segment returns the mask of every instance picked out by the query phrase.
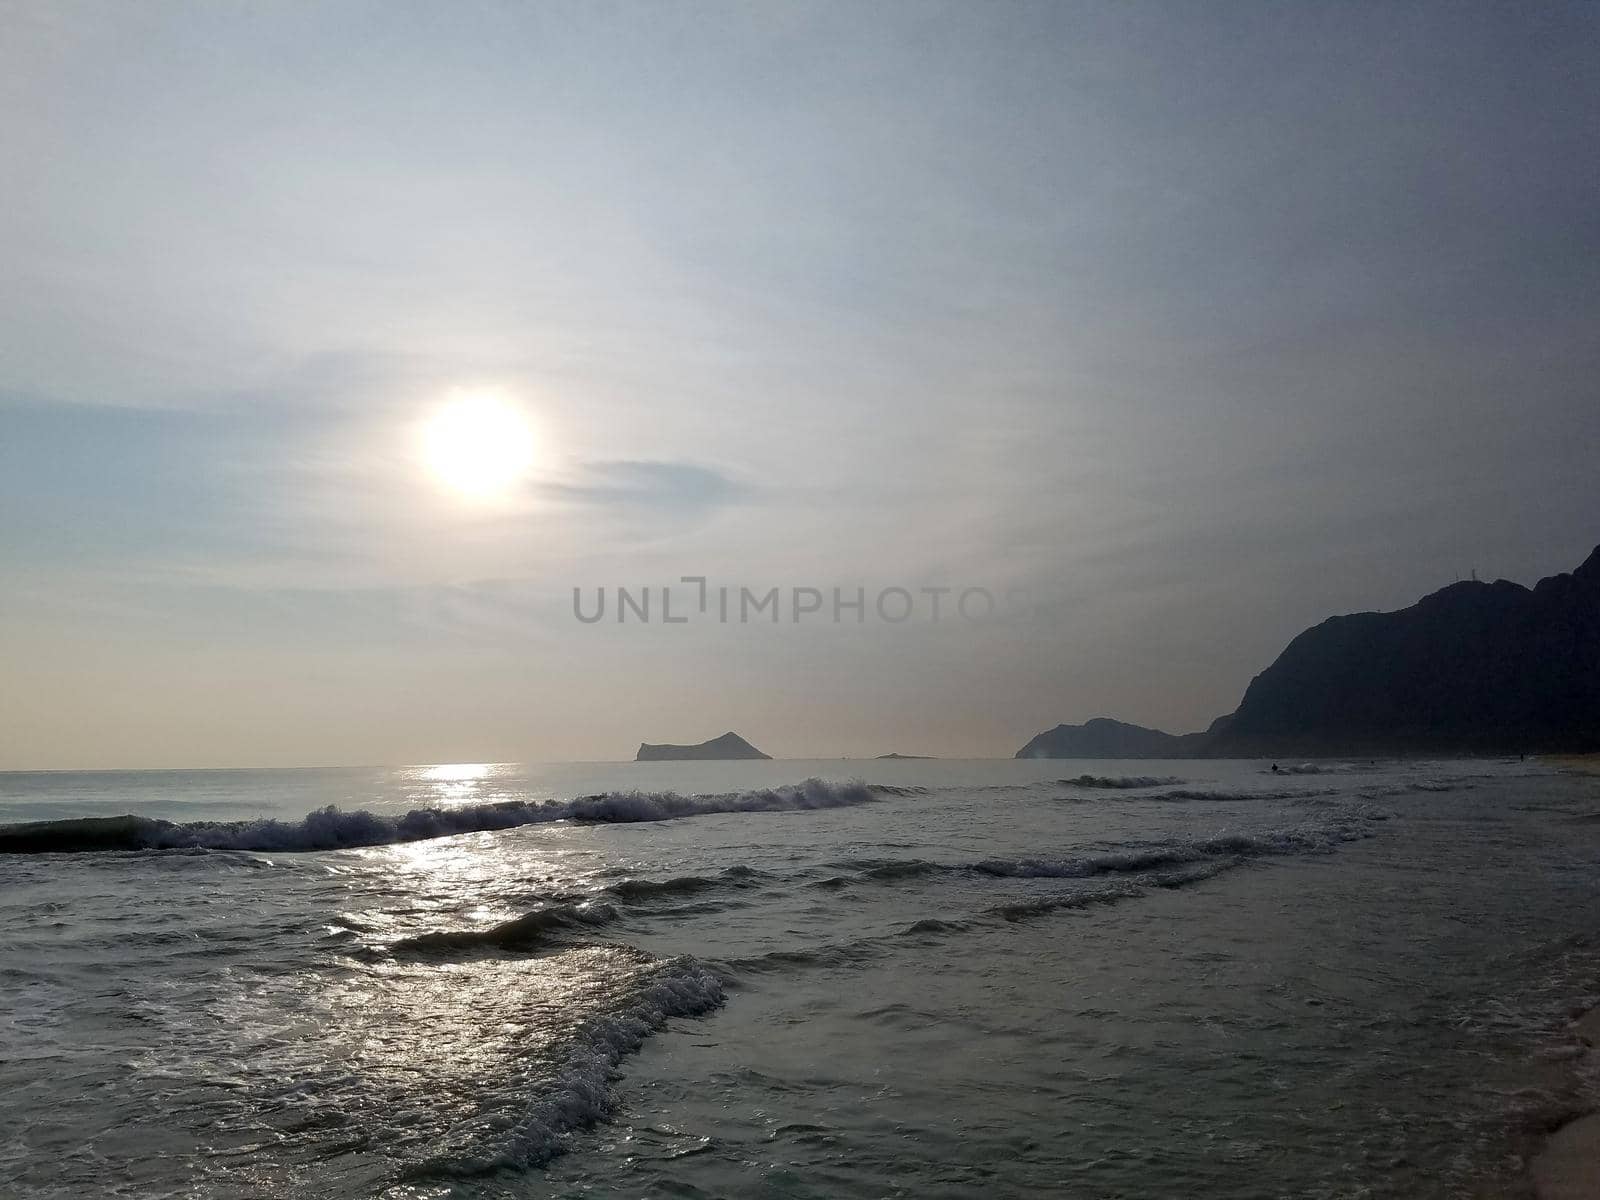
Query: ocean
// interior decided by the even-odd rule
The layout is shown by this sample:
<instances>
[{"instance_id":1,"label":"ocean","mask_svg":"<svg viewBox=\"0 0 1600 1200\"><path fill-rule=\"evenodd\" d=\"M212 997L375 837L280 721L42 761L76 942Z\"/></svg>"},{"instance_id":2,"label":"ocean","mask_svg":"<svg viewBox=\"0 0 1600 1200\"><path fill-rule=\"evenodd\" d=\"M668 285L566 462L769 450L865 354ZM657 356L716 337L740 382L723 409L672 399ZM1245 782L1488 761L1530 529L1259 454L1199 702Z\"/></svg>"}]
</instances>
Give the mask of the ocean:
<instances>
[{"instance_id":1,"label":"ocean","mask_svg":"<svg viewBox=\"0 0 1600 1200\"><path fill-rule=\"evenodd\" d=\"M1540 1133L1596 1095L1577 1070L1568 1017L1600 997L1600 780L1538 761L1267 762L878 761L460 765L385 769L0 774L0 822L64 821L0 861L0 1193L8 1197L1096 1197L1473 1197L1516 1194L1524 1156Z\"/></svg>"}]
</instances>

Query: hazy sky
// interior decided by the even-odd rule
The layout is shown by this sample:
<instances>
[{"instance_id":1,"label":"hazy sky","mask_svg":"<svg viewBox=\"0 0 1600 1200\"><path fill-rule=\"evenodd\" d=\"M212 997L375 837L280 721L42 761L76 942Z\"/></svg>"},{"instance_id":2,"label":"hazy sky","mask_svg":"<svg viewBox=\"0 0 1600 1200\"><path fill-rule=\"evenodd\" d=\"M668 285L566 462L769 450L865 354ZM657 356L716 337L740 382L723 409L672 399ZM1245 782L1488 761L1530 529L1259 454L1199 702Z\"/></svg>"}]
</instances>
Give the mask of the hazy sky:
<instances>
[{"instance_id":1,"label":"hazy sky","mask_svg":"<svg viewBox=\"0 0 1600 1200\"><path fill-rule=\"evenodd\" d=\"M1600 536L1600 4L836 3L63 4L0 3L0 768L628 758L639 741L689 741L736 729L773 755L1010 754L1041 728L1102 714L1184 731L1224 713L1295 632L1335 612L1400 606L1471 571L1529 582L1580 563ZM461 495L428 470L430 420L455 398L483 393L526 418L536 442L528 474L490 496ZM579 623L571 590L673 584L683 575L785 593L781 623ZM878 620L871 598L894 587L1024 588L1050 605L1010 621ZM832 623L831 588L867 588L868 620ZM822 614L791 620L793 587L828 595Z\"/></svg>"}]
</instances>

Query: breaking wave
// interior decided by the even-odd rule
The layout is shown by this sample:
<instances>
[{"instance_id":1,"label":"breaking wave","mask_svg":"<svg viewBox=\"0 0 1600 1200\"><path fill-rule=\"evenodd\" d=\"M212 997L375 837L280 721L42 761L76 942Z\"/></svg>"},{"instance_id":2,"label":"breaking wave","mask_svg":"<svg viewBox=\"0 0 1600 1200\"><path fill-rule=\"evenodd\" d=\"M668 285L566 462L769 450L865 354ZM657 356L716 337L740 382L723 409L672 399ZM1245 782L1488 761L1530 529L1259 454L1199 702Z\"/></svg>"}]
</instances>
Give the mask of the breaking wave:
<instances>
[{"instance_id":1,"label":"breaking wave","mask_svg":"<svg viewBox=\"0 0 1600 1200\"><path fill-rule=\"evenodd\" d=\"M391 944L391 953L442 954L487 950L524 950L536 948L563 932L593 928L613 922L618 916L616 909L606 904L558 904L480 929L438 931L405 937Z\"/></svg>"},{"instance_id":2,"label":"breaking wave","mask_svg":"<svg viewBox=\"0 0 1600 1200\"><path fill-rule=\"evenodd\" d=\"M409 842L565 820L598 823L650 822L713 814L797 811L846 807L870 802L885 791L858 782L839 784L813 778L796 785L739 792L700 795L631 791L539 802L513 801L467 805L456 808L421 808L396 816L327 806L294 823L270 819L178 823L133 815L40 822L0 827L0 853L27 853L189 849L294 852L353 848ZM893 795L906 795L906 789L893 789Z\"/></svg>"},{"instance_id":3,"label":"breaking wave","mask_svg":"<svg viewBox=\"0 0 1600 1200\"><path fill-rule=\"evenodd\" d=\"M1177 777L1131 776L1098 776L1086 774L1073 778L1058 780L1061 785L1095 789L1130 790L1182 784L1184 780Z\"/></svg>"},{"instance_id":4,"label":"breaking wave","mask_svg":"<svg viewBox=\"0 0 1600 1200\"><path fill-rule=\"evenodd\" d=\"M1077 780L1059 780L1059 784L1120 792L1116 799L1131 802L1164 802L1173 803L1206 802L1221 803L1242 802L1305 801L1339 794L1337 789L1316 789L1282 790L1169 787L1185 781L1177 779L1161 779L1150 777L1134 777L1138 782L1086 785ZM1081 804L1092 803L1105 803L1107 798L1078 795L1068 795L1058 798L1063 801ZM1162 787L1169 790L1148 790Z\"/></svg>"},{"instance_id":5,"label":"breaking wave","mask_svg":"<svg viewBox=\"0 0 1600 1200\"><path fill-rule=\"evenodd\" d=\"M1224 858L1194 861L1172 870L1157 871L1134 882L1120 882L1112 886L1011 902L986 910L989 914L1010 922L1016 922L1067 910L1081 909L1133 899L1146 894L1149 888L1176 889L1207 880L1240 866L1246 858L1238 855Z\"/></svg>"},{"instance_id":6,"label":"breaking wave","mask_svg":"<svg viewBox=\"0 0 1600 1200\"><path fill-rule=\"evenodd\" d=\"M741 865L728 868L715 876L683 876L660 880L637 878L620 881L605 888L606 893L627 903L641 903L660 897L679 897L725 888L743 888L753 886L755 882L765 877L764 873Z\"/></svg>"},{"instance_id":7,"label":"breaking wave","mask_svg":"<svg viewBox=\"0 0 1600 1200\"><path fill-rule=\"evenodd\" d=\"M1133 875L1225 859L1328 854L1341 844L1370 836L1369 823L1383 818L1385 814L1364 808L1350 812L1350 820L1258 832L1226 832L1194 840L1146 844L1065 857L990 858L968 863L939 863L922 859L863 859L829 864L856 871L855 881L888 883L934 875L962 874L1017 879L1084 879L1108 875ZM830 876L807 886L837 888L851 881L846 877Z\"/></svg>"},{"instance_id":8,"label":"breaking wave","mask_svg":"<svg viewBox=\"0 0 1600 1200\"><path fill-rule=\"evenodd\" d=\"M1331 853L1339 844L1368 836L1368 831L1355 823L1330 826L1270 831L1263 833L1227 833L1194 841L1161 844L1059 859L989 859L972 865L970 869L984 874L1012 878L1083 878L1111 874L1137 874L1172 866L1181 866L1224 857L1247 858L1282 855L1286 856Z\"/></svg>"},{"instance_id":9,"label":"breaking wave","mask_svg":"<svg viewBox=\"0 0 1600 1200\"><path fill-rule=\"evenodd\" d=\"M1176 789L1154 795L1149 798L1177 802L1201 802L1275 801L1296 799L1331 793L1308 791L1266 791L1203 789Z\"/></svg>"},{"instance_id":10,"label":"breaking wave","mask_svg":"<svg viewBox=\"0 0 1600 1200\"><path fill-rule=\"evenodd\" d=\"M616 1010L585 1022L566 1058L556 1072L554 1083L488 1146L467 1147L433 1157L406 1172L413 1178L461 1177L542 1164L563 1151L572 1132L592 1126L611 1117L618 1102L610 1084L622 1059L638 1051L646 1039L673 1017L700 1017L720 1007L726 999L722 982L708 966L692 958L682 957L659 963L635 996Z\"/></svg>"}]
</instances>

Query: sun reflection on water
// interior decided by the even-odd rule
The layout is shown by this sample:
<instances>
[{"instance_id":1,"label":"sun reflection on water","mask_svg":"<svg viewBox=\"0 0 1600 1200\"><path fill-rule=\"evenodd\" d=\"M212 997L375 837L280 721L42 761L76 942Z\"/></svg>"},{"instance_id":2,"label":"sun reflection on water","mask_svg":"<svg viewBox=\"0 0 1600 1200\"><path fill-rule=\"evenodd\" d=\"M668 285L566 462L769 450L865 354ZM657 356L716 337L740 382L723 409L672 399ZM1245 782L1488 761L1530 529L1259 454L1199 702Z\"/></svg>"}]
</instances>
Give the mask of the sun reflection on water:
<instances>
[{"instance_id":1,"label":"sun reflection on water","mask_svg":"<svg viewBox=\"0 0 1600 1200\"><path fill-rule=\"evenodd\" d=\"M630 1051L660 1018L637 1008L658 976L659 964L628 946L559 947L537 956L440 958L426 955L282 977L255 991L222 1001L230 1028L251 1030L250 1052L232 1055L229 1065L242 1090L294 1100L230 1113L234 1135L293 1142L326 1181L342 1182L345 1194L375 1194L375 1181L401 1170L414 1176L472 1174L499 1166L537 1164L559 1149L564 1131L603 1117L610 1104L607 1082L618 1057ZM349 1155L351 1127L361 1130L361 1156Z\"/></svg>"},{"instance_id":2,"label":"sun reflection on water","mask_svg":"<svg viewBox=\"0 0 1600 1200\"><path fill-rule=\"evenodd\" d=\"M475 781L487 777L498 764L482 763L455 763L453 764L438 764L421 769L418 773L424 779L439 782L452 782Z\"/></svg>"},{"instance_id":3,"label":"sun reflection on water","mask_svg":"<svg viewBox=\"0 0 1600 1200\"><path fill-rule=\"evenodd\" d=\"M509 768L507 764L483 763L448 763L410 769L403 773L416 799L422 803L434 806L456 806L501 798L492 782Z\"/></svg>"},{"instance_id":4,"label":"sun reflection on water","mask_svg":"<svg viewBox=\"0 0 1600 1200\"><path fill-rule=\"evenodd\" d=\"M603 885L607 865L589 849L569 845L570 831L542 825L522 832L513 849L505 843L506 834L481 833L359 849L348 852L363 861L363 869L397 881L392 885L406 898L403 908L364 906L339 913L341 927L368 934L374 948L381 949L396 939L442 928L478 928L522 916L530 910L553 904L579 902L593 897Z\"/></svg>"}]
</instances>

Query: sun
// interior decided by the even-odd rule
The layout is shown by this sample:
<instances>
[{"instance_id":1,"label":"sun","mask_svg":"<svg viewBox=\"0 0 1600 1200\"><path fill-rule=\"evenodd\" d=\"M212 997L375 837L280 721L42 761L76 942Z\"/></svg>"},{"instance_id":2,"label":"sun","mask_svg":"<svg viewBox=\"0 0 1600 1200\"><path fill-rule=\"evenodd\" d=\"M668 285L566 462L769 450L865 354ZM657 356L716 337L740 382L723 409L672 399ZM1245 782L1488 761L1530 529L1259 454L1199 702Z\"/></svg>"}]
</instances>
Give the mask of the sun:
<instances>
[{"instance_id":1,"label":"sun","mask_svg":"<svg viewBox=\"0 0 1600 1200\"><path fill-rule=\"evenodd\" d=\"M535 441L532 427L524 411L502 397L491 393L458 393L424 422L422 429L422 454L428 468L439 483L465 497L481 500L506 497L530 472L534 463Z\"/></svg>"}]
</instances>

